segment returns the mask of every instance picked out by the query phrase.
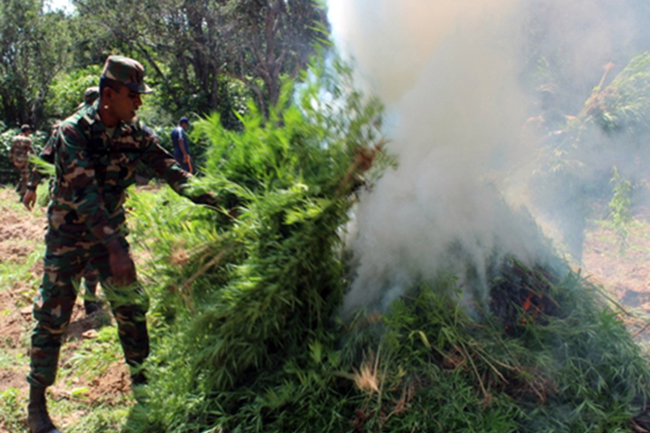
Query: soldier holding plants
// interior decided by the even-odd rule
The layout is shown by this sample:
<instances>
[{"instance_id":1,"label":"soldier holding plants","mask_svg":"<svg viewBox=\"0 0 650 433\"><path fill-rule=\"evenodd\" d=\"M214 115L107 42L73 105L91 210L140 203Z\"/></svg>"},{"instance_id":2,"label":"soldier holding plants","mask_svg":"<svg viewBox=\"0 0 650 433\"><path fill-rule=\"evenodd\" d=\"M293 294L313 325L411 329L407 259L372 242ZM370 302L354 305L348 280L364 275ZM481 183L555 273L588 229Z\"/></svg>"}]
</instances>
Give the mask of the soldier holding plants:
<instances>
[{"instance_id":1,"label":"soldier holding plants","mask_svg":"<svg viewBox=\"0 0 650 433\"><path fill-rule=\"evenodd\" d=\"M99 273L101 282L117 322L119 336L127 364L131 367L133 385L146 383L146 378L141 367L149 352L149 341L145 316L149 301L137 282L135 267L126 237L124 202L126 198L126 188L135 183L135 172L138 161L148 165L169 183L176 192L186 195L185 186L191 176L179 166L172 156L158 144L157 137L137 120L136 113L142 103L141 94L152 92L144 81L144 69L138 61L121 56L110 56L106 61L100 80L100 98L97 104L82 109L61 123L56 139L55 166L56 170L48 213L48 227L43 279L34 303L34 317L37 322L32 335L31 363L28 378L30 393L27 422L32 433L57 433L46 409L45 389L54 383L62 339L69 321L76 296L75 283L89 262ZM205 194L197 197L188 197L196 203L215 205L214 196Z\"/></svg>"}]
</instances>

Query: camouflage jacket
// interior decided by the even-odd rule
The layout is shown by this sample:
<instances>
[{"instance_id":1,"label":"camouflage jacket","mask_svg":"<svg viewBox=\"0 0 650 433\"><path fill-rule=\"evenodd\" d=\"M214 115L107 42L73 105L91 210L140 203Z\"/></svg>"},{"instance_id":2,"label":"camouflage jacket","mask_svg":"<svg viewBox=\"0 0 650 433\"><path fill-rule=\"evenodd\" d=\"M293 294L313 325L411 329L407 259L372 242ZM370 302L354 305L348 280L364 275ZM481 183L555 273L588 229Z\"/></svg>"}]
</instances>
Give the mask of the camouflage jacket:
<instances>
[{"instance_id":1,"label":"camouflage jacket","mask_svg":"<svg viewBox=\"0 0 650 433\"><path fill-rule=\"evenodd\" d=\"M19 167L25 166L29 160L29 156L34 153L32 145L32 141L29 137L19 134L12 139L12 143L11 148L9 154L9 158L11 162Z\"/></svg>"},{"instance_id":2,"label":"camouflage jacket","mask_svg":"<svg viewBox=\"0 0 650 433\"><path fill-rule=\"evenodd\" d=\"M140 161L151 167L158 175L166 180L175 191L182 194L185 184L191 175L181 169L172 156L159 145L156 135L136 120L129 124L120 123L110 137L97 112L97 103L79 111L61 123L56 139L54 158L56 173L51 193L51 200L48 212L49 229L64 234L96 241L106 242L126 234L124 204L126 197L126 188L135 183L136 166Z\"/></svg>"}]
</instances>

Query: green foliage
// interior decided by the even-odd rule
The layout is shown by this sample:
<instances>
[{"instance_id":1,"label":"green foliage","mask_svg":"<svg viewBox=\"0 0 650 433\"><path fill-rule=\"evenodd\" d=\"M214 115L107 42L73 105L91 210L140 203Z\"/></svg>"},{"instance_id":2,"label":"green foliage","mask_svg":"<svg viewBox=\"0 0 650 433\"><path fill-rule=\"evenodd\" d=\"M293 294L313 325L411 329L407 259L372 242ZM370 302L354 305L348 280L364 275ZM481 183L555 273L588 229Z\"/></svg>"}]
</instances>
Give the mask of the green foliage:
<instances>
[{"instance_id":1,"label":"green foliage","mask_svg":"<svg viewBox=\"0 0 650 433\"><path fill-rule=\"evenodd\" d=\"M128 416L130 409L129 405L107 405L95 404L90 407L87 402L79 401L74 398L64 398L59 400L49 399L48 404L48 408L51 416L65 421L69 413L84 414L77 417L72 421L58 423L57 426L63 431L71 433L87 433L91 432L114 433L122 432L124 427L125 421Z\"/></svg>"},{"instance_id":2,"label":"green foliage","mask_svg":"<svg viewBox=\"0 0 650 433\"><path fill-rule=\"evenodd\" d=\"M90 31L82 26L92 27L92 33L82 45L106 54L110 51L119 52L137 58L147 65L150 79L155 81L167 108L176 119L193 112L201 115L213 111L221 113L223 123L229 130L241 127L234 113L242 114L245 110L247 102L252 101L267 116L278 104L283 83L296 78L307 65L315 47L323 42L326 29L326 15L323 6L313 1L259 2L247 0L209 1L107 0L76 0L75 4L79 13L79 26L85 35ZM104 46L96 46L96 40L104 41Z\"/></svg>"},{"instance_id":3,"label":"green foliage","mask_svg":"<svg viewBox=\"0 0 650 433\"><path fill-rule=\"evenodd\" d=\"M143 424L152 424L152 418L168 431L192 431L212 425L258 424L260 431L272 431L294 424L297 431L305 431L317 420L325 431L338 416L323 422L320 408L323 400L341 406L341 396L331 394L329 385L341 382L333 373L338 359L332 353L338 327L332 320L346 288L340 229L347 219L359 180L356 160L359 150L377 142L382 106L373 99L365 102L357 92L331 94L316 80L301 87L298 100L289 86L284 89L281 106L270 114L268 122L254 107L242 118L243 132L224 131L216 115L194 125L210 144L204 176L192 185L193 193L214 192L224 206L217 213L189 206L182 199L170 200L158 212L150 212L162 203L152 203L152 198L137 198L138 228L145 244L152 235L155 260L169 270L159 273L168 277L160 293L165 302L154 302L154 311L169 334L164 335L158 347L165 347L151 357L157 368L152 370L151 410ZM282 407L305 408L306 417L295 419L272 410ZM316 99L331 98L331 105L315 107ZM187 259L178 267L179 250L185 250ZM231 217L233 207L239 214L235 222ZM174 381L165 380L173 371ZM176 236L182 227L186 234Z\"/></svg>"},{"instance_id":4,"label":"green foliage","mask_svg":"<svg viewBox=\"0 0 650 433\"><path fill-rule=\"evenodd\" d=\"M608 64L600 85L596 86L577 116L569 122L562 114L560 123L548 123L544 126L549 129L540 154L540 168L534 176L533 191L545 212L557 219L559 228L574 258L581 261L583 234L594 203L598 201L611 201L615 227L621 242L620 247L621 253L626 249L625 215L619 213L630 207L624 202L630 198L624 183L610 182L612 166L632 183L636 183L647 169L648 136L650 129L650 54L642 53L632 58L627 65L607 87L603 84L613 65ZM544 113L544 119L552 116L553 109ZM611 187L618 187L616 192Z\"/></svg>"},{"instance_id":5,"label":"green foliage","mask_svg":"<svg viewBox=\"0 0 650 433\"><path fill-rule=\"evenodd\" d=\"M57 119L62 120L71 115L84 100L84 91L89 87L94 86L98 86L101 69L100 65L92 65L85 68L79 69L75 69L67 73L62 73L55 77L50 86L50 97L47 102L46 109L50 115Z\"/></svg>"},{"instance_id":6,"label":"green foliage","mask_svg":"<svg viewBox=\"0 0 650 433\"><path fill-rule=\"evenodd\" d=\"M601 301L595 288L578 275L570 274L546 288L518 286L517 290L536 296L536 306L528 310L514 302L516 296L498 284L492 287L491 297L499 303L511 303L518 311L513 319L517 329L512 328L512 322L492 316L478 322L469 316L467 309L443 294L457 288L452 278L429 285L420 285L411 296L396 302L380 323L362 331L371 338L359 338L365 347L375 348L377 360L370 363L378 388L367 387L361 416L357 413L357 422L362 422L363 431L405 431L541 432L626 431L631 416L641 410L647 397L650 374L648 364L616 315ZM343 349L345 361L354 362L358 347L348 341ZM503 270L508 275L533 274L533 270L516 264ZM552 303L554 310L550 315L543 311L543 303ZM359 369L366 372L369 364L366 358Z\"/></svg>"},{"instance_id":7,"label":"green foliage","mask_svg":"<svg viewBox=\"0 0 650 433\"><path fill-rule=\"evenodd\" d=\"M13 165L9 160L8 155L11 148L12 140L14 136L20 133L20 128L11 128L0 133L0 184L15 183L18 181L18 174ZM37 131L31 135L34 150L38 153L44 145L49 135L49 131Z\"/></svg>"},{"instance_id":8,"label":"green foliage","mask_svg":"<svg viewBox=\"0 0 650 433\"><path fill-rule=\"evenodd\" d=\"M81 420L65 430L71 433L101 432L108 433L118 433L123 431L123 426L128 415L129 411L129 407L113 407L109 406L107 407L93 408L90 414Z\"/></svg>"},{"instance_id":9,"label":"green foliage","mask_svg":"<svg viewBox=\"0 0 650 433\"><path fill-rule=\"evenodd\" d=\"M149 385L137 391L140 404L134 408L122 433L159 432L325 432L542 432L625 431L632 415L641 410L650 382L650 370L623 325L587 281L573 273L536 267L531 269L512 259L493 275L491 297L495 312L477 321L460 300L458 282L451 276L417 284L384 315L361 313L352 323L342 323L337 314L349 282L341 229L346 221L360 176L348 176L364 145L379 142L380 104L353 91L344 81L347 72L338 69L339 76L322 69L291 98L286 87L281 108L267 120L254 109L240 120L245 128L240 132L224 131L215 115L195 126L210 144L205 175L191 186L193 193L212 192L221 200L217 212L193 205L166 188L158 194L140 193L129 200L135 222L133 237L151 253L151 268L144 278L151 293L155 350L148 361Z\"/></svg>"},{"instance_id":10,"label":"green foliage","mask_svg":"<svg viewBox=\"0 0 650 433\"><path fill-rule=\"evenodd\" d=\"M585 103L585 114L589 116L606 131L619 131L626 130L626 133L637 133L647 131L650 127L650 53L643 53L633 58L623 71L617 75L611 84L603 90L597 88L591 98Z\"/></svg>"},{"instance_id":11,"label":"green foliage","mask_svg":"<svg viewBox=\"0 0 650 433\"><path fill-rule=\"evenodd\" d=\"M39 243L34 252L27 257L26 260L17 263L13 261L7 260L0 262L0 289L7 287L12 283L18 281L30 282L36 285L39 278L33 271L33 266L41 260L45 249L43 244ZM24 206L16 201L14 206L22 208Z\"/></svg>"},{"instance_id":12,"label":"green foliage","mask_svg":"<svg viewBox=\"0 0 650 433\"><path fill-rule=\"evenodd\" d=\"M22 406L19 398L19 394L18 390L14 388L11 388L4 391L0 392L0 428L1 428L7 431L16 432L23 431L24 427L22 416L23 412Z\"/></svg>"},{"instance_id":13,"label":"green foliage","mask_svg":"<svg viewBox=\"0 0 650 433\"><path fill-rule=\"evenodd\" d=\"M571 159L577 159L583 163L582 173L596 164L589 159L589 152L602 152L615 146L618 154L608 155L609 159L625 161L624 154L630 155L645 149L647 140L645 138L650 130L650 53L642 53L632 58L629 63L613 80L610 85L602 89L598 85L594 90L577 117L564 128L563 135L558 147L569 154Z\"/></svg>"},{"instance_id":14,"label":"green foliage","mask_svg":"<svg viewBox=\"0 0 650 433\"><path fill-rule=\"evenodd\" d=\"M118 338L117 329L113 326L105 326L98 330L97 338L83 341L83 342L66 364L66 368L61 370L64 375L68 369L83 376L90 381L102 375L113 364L123 358Z\"/></svg>"},{"instance_id":15,"label":"green foliage","mask_svg":"<svg viewBox=\"0 0 650 433\"><path fill-rule=\"evenodd\" d=\"M170 128L176 124L178 120L173 118L171 113L165 108L165 101L163 92L155 92L150 95L145 95L142 99L143 103L138 112L138 117L147 125L152 125L162 127Z\"/></svg>"},{"instance_id":16,"label":"green foliage","mask_svg":"<svg viewBox=\"0 0 650 433\"><path fill-rule=\"evenodd\" d=\"M630 181L622 178L618 171L617 167L614 167L614 173L610 182L614 184L612 199L609 204L611 220L618 239L619 247L619 253L624 255L626 249L629 245L627 240L629 232L630 223L632 222L631 207L631 196L632 186Z\"/></svg>"},{"instance_id":17,"label":"green foliage","mask_svg":"<svg viewBox=\"0 0 650 433\"><path fill-rule=\"evenodd\" d=\"M44 118L44 104L48 94L49 84L57 73L67 67L69 59L70 36L67 23L61 13L47 13L43 11L43 2L36 0L11 0L0 3L0 114L5 121L18 126L29 121L39 128Z\"/></svg>"}]
</instances>

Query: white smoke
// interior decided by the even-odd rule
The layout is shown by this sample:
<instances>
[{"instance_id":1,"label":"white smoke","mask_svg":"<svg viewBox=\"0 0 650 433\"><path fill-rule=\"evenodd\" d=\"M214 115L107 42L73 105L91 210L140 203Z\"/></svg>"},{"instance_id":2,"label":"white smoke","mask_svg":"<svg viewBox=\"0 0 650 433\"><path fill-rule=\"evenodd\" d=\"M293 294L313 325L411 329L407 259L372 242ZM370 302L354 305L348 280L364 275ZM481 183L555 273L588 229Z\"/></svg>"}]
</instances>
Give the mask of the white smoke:
<instances>
[{"instance_id":1,"label":"white smoke","mask_svg":"<svg viewBox=\"0 0 650 433\"><path fill-rule=\"evenodd\" d=\"M469 266L479 282L485 282L486 267L495 254L513 254L528 262L540 260L541 252L537 232L506 205L500 192L505 173L525 160L531 151L521 140L521 128L526 119L526 100L519 87L518 70L521 37L518 16L521 11L517 0L482 1L364 0L330 0L330 17L334 35L343 52L351 55L360 74L373 91L387 104L390 115L396 118L388 151L397 155L400 167L385 174L372 191L363 197L356 213L357 231L353 244L358 266L356 279L346 301L346 309L367 305L387 304L417 278L433 279L442 271L456 273L462 280Z\"/></svg>"},{"instance_id":2,"label":"white smoke","mask_svg":"<svg viewBox=\"0 0 650 433\"><path fill-rule=\"evenodd\" d=\"M630 0L406 0L329 0L329 15L333 36L340 51L352 61L361 84L385 101L393 127L387 132L391 141L388 150L399 158L399 169L387 172L371 192L363 196L357 210L352 242L358 272L344 306L348 311L362 305L387 305L418 279L431 280L443 272L458 275L461 285L485 289L488 266L497 258L510 254L529 264L544 262L549 251L530 218L522 217L518 205L535 203L527 185L538 157L541 134L548 134L551 117L560 126L565 115L577 114L601 78L604 65L612 61L619 63L612 74L621 70L633 55L650 48L645 17L649 15L648 7ZM544 203L544 209L528 207L548 217L558 216L565 229L577 220L579 249L585 216L572 202L573 196L561 193ZM550 111L531 90L548 83L558 89ZM530 116L542 119L546 115L545 132L522 128ZM594 171L610 165L611 155L590 155Z\"/></svg>"}]
</instances>

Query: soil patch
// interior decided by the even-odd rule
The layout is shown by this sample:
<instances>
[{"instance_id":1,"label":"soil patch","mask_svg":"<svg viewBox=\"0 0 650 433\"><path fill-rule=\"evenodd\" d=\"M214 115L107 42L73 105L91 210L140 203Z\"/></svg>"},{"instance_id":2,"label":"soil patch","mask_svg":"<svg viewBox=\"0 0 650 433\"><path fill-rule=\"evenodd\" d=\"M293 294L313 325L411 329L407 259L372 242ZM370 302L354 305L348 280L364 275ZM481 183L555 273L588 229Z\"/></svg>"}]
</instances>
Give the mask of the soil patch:
<instances>
[{"instance_id":1,"label":"soil patch","mask_svg":"<svg viewBox=\"0 0 650 433\"><path fill-rule=\"evenodd\" d=\"M0 392L5 391L12 388L17 389L21 392L26 392L28 388L26 377L29 369L26 364L24 368L20 369L14 368L6 368L0 369Z\"/></svg>"},{"instance_id":2,"label":"soil patch","mask_svg":"<svg viewBox=\"0 0 650 433\"><path fill-rule=\"evenodd\" d=\"M602 224L591 227L586 233L583 258L583 267L589 277L596 283L605 287L623 311L620 317L626 324L632 335L639 342L645 344L650 340L650 229L649 214L644 213L636 214L627 239L629 245L622 251L616 232L611 228Z\"/></svg>"},{"instance_id":3,"label":"soil patch","mask_svg":"<svg viewBox=\"0 0 650 433\"><path fill-rule=\"evenodd\" d=\"M0 224L0 262L19 262L33 252L34 248L34 243L43 241L46 229L46 219L42 212L34 213L29 213L19 208L8 207L3 209L2 224ZM12 198L7 197L7 189L0 192L0 201L5 203Z\"/></svg>"},{"instance_id":4,"label":"soil patch","mask_svg":"<svg viewBox=\"0 0 650 433\"><path fill-rule=\"evenodd\" d=\"M650 313L650 305L646 305L650 300L650 223L640 222L631 230L628 240L630 245L621 252L617 239L616 233L611 229L606 227L597 227L587 232L586 236L583 260L584 268L600 282L605 285L614 296L625 305L631 308L639 308Z\"/></svg>"},{"instance_id":5,"label":"soil patch","mask_svg":"<svg viewBox=\"0 0 650 433\"><path fill-rule=\"evenodd\" d=\"M124 400L124 395L131 392L131 386L130 373L128 368L124 361L120 361L112 364L105 373L98 378L92 381L90 385L90 390L88 395L91 401L99 401L105 403L112 403Z\"/></svg>"},{"instance_id":6,"label":"soil patch","mask_svg":"<svg viewBox=\"0 0 650 433\"><path fill-rule=\"evenodd\" d=\"M30 326L31 316L31 306L22 308L18 306L23 300L22 295L17 294L10 290L0 291L0 310L3 314L0 318L0 347L7 348L17 349L20 345L22 337L22 333Z\"/></svg>"}]
</instances>

